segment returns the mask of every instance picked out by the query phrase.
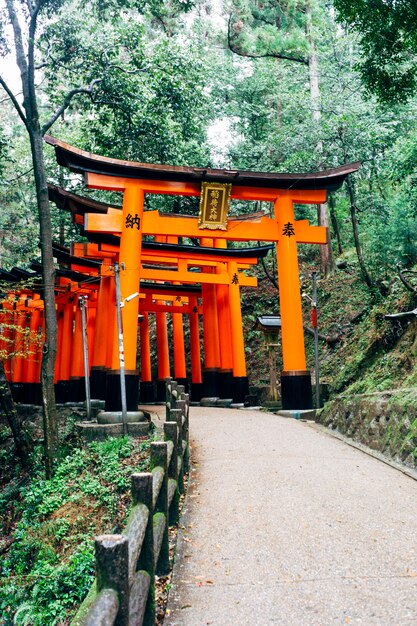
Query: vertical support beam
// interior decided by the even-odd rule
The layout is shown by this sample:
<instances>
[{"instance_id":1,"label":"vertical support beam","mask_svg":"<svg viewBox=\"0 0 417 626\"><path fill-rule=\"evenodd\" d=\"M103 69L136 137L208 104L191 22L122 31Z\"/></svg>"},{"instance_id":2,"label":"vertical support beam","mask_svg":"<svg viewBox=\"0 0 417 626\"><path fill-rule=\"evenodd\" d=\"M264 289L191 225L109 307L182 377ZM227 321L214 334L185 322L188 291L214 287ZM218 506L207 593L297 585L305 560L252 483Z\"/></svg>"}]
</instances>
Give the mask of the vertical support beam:
<instances>
[{"instance_id":1,"label":"vertical support beam","mask_svg":"<svg viewBox=\"0 0 417 626\"><path fill-rule=\"evenodd\" d=\"M37 396L37 389L36 368L38 353L38 331L41 320L41 312L40 308L35 308L31 310L30 317L28 344L28 352L26 372L26 379L28 388L27 397L27 401L30 403L34 403Z\"/></svg>"},{"instance_id":2,"label":"vertical support beam","mask_svg":"<svg viewBox=\"0 0 417 626\"><path fill-rule=\"evenodd\" d=\"M180 384L186 386L187 381L186 374L185 348L184 341L183 316L181 313L176 313L172 312L173 332L173 341L174 363L174 379ZM181 303L175 300L173 304L173 312L176 308L181 307Z\"/></svg>"},{"instance_id":3,"label":"vertical support beam","mask_svg":"<svg viewBox=\"0 0 417 626\"><path fill-rule=\"evenodd\" d=\"M74 396L74 400L79 401L83 401L85 398L84 371L83 348L83 339L82 318L80 306L80 299L79 297L75 311L75 321L73 347L72 355L71 372L70 374L71 378Z\"/></svg>"},{"instance_id":4,"label":"vertical support beam","mask_svg":"<svg viewBox=\"0 0 417 626\"><path fill-rule=\"evenodd\" d=\"M140 388L140 402L143 403L153 402L155 397L152 379L151 360L150 335L149 328L149 316L148 312L143 312L139 326L140 332L140 359L141 363Z\"/></svg>"},{"instance_id":5,"label":"vertical support beam","mask_svg":"<svg viewBox=\"0 0 417 626\"><path fill-rule=\"evenodd\" d=\"M20 310L14 317L14 322L16 326L14 334L14 340L12 364L11 370L12 388L14 400L20 402L25 402L24 373L24 365L26 356L25 351L26 325L27 323L25 310Z\"/></svg>"},{"instance_id":6,"label":"vertical support beam","mask_svg":"<svg viewBox=\"0 0 417 626\"><path fill-rule=\"evenodd\" d=\"M203 391L202 384L201 359L200 344L200 335L199 322L198 303L197 296L189 296L189 307L190 311L189 315L190 333L191 370L191 397L193 401L197 401L201 400Z\"/></svg>"},{"instance_id":7,"label":"vertical support beam","mask_svg":"<svg viewBox=\"0 0 417 626\"><path fill-rule=\"evenodd\" d=\"M170 377L170 371L167 324L167 317L166 313L157 312L156 317L157 354L158 361L157 365L158 369L157 388L157 401L165 401L166 391L165 386L167 381Z\"/></svg>"},{"instance_id":8,"label":"vertical support beam","mask_svg":"<svg viewBox=\"0 0 417 626\"><path fill-rule=\"evenodd\" d=\"M232 400L233 396L233 357L231 337L231 327L229 297L229 290L228 285L216 285L219 334L220 354L219 389L221 398ZM217 274L227 274L227 267L225 263L217 263ZM227 248L227 242L224 240L215 240L215 247L223 249Z\"/></svg>"},{"instance_id":9,"label":"vertical support beam","mask_svg":"<svg viewBox=\"0 0 417 626\"><path fill-rule=\"evenodd\" d=\"M96 321L97 309L97 305L96 294L93 292L91 296L89 296L88 301L88 307L86 308L87 320L87 330L88 352L90 356L93 352L94 348L95 335ZM89 365L91 370L91 359Z\"/></svg>"},{"instance_id":10,"label":"vertical support beam","mask_svg":"<svg viewBox=\"0 0 417 626\"><path fill-rule=\"evenodd\" d=\"M36 390L35 405L42 405L42 400L41 377L42 353L45 337L45 327L44 312L45 311L41 310L40 323L38 331L39 342L38 347L36 367Z\"/></svg>"},{"instance_id":11,"label":"vertical support beam","mask_svg":"<svg viewBox=\"0 0 417 626\"><path fill-rule=\"evenodd\" d=\"M137 297L130 300L126 300L133 294L139 291L140 283L141 252L142 244L142 222L144 203L144 191L137 182L133 181L126 186L124 193L122 225L119 260L120 266L120 280L121 300L124 304L122 312L122 324L124 339L124 344L127 411L137 411L139 389L139 376L136 365L139 301ZM119 354L117 349L113 349L112 370L108 376L106 395L106 410L121 411ZM117 329L117 323L114 328L114 346L118 346Z\"/></svg>"},{"instance_id":12,"label":"vertical support beam","mask_svg":"<svg viewBox=\"0 0 417 626\"><path fill-rule=\"evenodd\" d=\"M249 387L246 369L242 315L241 311L240 292L237 263L234 261L229 262L229 274L230 278L229 293L229 299L231 326L231 334L233 361L233 403L239 405L243 404L246 396L249 392Z\"/></svg>"},{"instance_id":13,"label":"vertical support beam","mask_svg":"<svg viewBox=\"0 0 417 626\"><path fill-rule=\"evenodd\" d=\"M217 400L219 396L218 385L218 375L220 367L220 359L219 336L216 296L216 286L211 284L202 284L202 291L203 313L203 332L204 354L203 383L203 393L204 397ZM210 247L213 245L213 240L208 238L201 238L201 246ZM212 272L211 267L205 271Z\"/></svg>"},{"instance_id":14,"label":"vertical support beam","mask_svg":"<svg viewBox=\"0 0 417 626\"><path fill-rule=\"evenodd\" d=\"M113 306L109 299L110 293L110 284L114 278L108 275L108 270L110 263L110 259L104 259L101 268L100 285L98 295L96 321L94 340L94 345L92 353L90 378L92 398L103 400L105 399L107 350L107 335L111 327L111 307Z\"/></svg>"},{"instance_id":15,"label":"vertical support beam","mask_svg":"<svg viewBox=\"0 0 417 626\"><path fill-rule=\"evenodd\" d=\"M284 409L312 409L312 396L310 372L306 370L306 362L304 342L302 311L296 238L294 230L294 212L292 198L285 196L280 196L275 202L275 216L281 236L277 245L278 275L282 340L283 370L281 374L281 381L282 403Z\"/></svg>"},{"instance_id":16,"label":"vertical support beam","mask_svg":"<svg viewBox=\"0 0 417 626\"><path fill-rule=\"evenodd\" d=\"M86 298L81 298L79 303L81 312L83 355L83 361L84 381L85 387L86 409L87 419L91 420L91 405L89 359L89 346L87 324L88 311Z\"/></svg>"},{"instance_id":17,"label":"vertical support beam","mask_svg":"<svg viewBox=\"0 0 417 626\"><path fill-rule=\"evenodd\" d=\"M11 302L7 300L2 303L0 323L1 323L0 332L0 352L5 355L4 366L5 375L8 382L11 383L11 375L12 357L14 342L15 327L14 324L14 317Z\"/></svg>"},{"instance_id":18,"label":"vertical support beam","mask_svg":"<svg viewBox=\"0 0 417 626\"><path fill-rule=\"evenodd\" d=\"M60 355L60 369L59 378L57 382L57 397L62 402L69 402L71 399L70 380L71 362L73 338L74 299L73 295L69 295L63 307L62 330L61 348Z\"/></svg>"},{"instance_id":19,"label":"vertical support beam","mask_svg":"<svg viewBox=\"0 0 417 626\"><path fill-rule=\"evenodd\" d=\"M57 306L57 312L56 310L57 318L57 354L55 362L54 377L54 381L55 387L60 377L60 365L62 348L63 328L63 307L60 302ZM55 389L57 403L63 402L61 398L57 392L57 389Z\"/></svg>"},{"instance_id":20,"label":"vertical support beam","mask_svg":"<svg viewBox=\"0 0 417 626\"><path fill-rule=\"evenodd\" d=\"M118 350L118 346L114 344L114 332L110 331L117 325L116 316L116 292L114 274L114 269L108 286L107 298L108 320L108 326L106 336L106 385L107 383L107 376L112 368L114 349Z\"/></svg>"}]
</instances>

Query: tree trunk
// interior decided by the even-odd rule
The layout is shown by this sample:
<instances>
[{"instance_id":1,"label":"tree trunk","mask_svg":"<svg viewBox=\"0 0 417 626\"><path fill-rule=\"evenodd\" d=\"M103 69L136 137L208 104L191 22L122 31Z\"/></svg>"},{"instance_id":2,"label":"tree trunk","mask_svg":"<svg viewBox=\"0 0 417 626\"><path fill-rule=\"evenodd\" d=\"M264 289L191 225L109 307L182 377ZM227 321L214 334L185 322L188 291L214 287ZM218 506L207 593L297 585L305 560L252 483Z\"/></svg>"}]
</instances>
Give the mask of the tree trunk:
<instances>
[{"instance_id":1,"label":"tree trunk","mask_svg":"<svg viewBox=\"0 0 417 626\"><path fill-rule=\"evenodd\" d=\"M373 290L374 284L366 268L364 261L360 242L359 238L357 218L357 210L354 191L353 183L350 177L347 177L346 182L347 187L350 201L350 211L353 230L354 240L357 255L362 275L366 283L370 290Z\"/></svg>"},{"instance_id":2,"label":"tree trunk","mask_svg":"<svg viewBox=\"0 0 417 626\"><path fill-rule=\"evenodd\" d=\"M320 97L320 91L318 61L312 30L312 15L310 2L306 3L306 35L309 48L308 64L309 70L310 95L311 99L312 117L315 127L319 132L321 120ZM329 215L327 203L317 205L318 217L318 224L327 228L327 235L326 244L320 246L321 271L325 279L335 271L335 262L330 238L329 219ZM324 169L323 158L323 146L321 140L319 140L316 147L320 169Z\"/></svg>"},{"instance_id":3,"label":"tree trunk","mask_svg":"<svg viewBox=\"0 0 417 626\"><path fill-rule=\"evenodd\" d=\"M22 428L21 423L17 414L10 388L4 372L4 364L2 360L0 360L0 406L6 417L12 432L17 455L20 459L23 466L27 466L29 459L29 455L32 449L31 441Z\"/></svg>"},{"instance_id":4,"label":"tree trunk","mask_svg":"<svg viewBox=\"0 0 417 626\"><path fill-rule=\"evenodd\" d=\"M332 195L329 195L329 200L328 204L330 209L330 215L334 233L336 237L338 249L338 254L339 256L343 254L343 248L341 238L340 228L339 224L334 208L334 199Z\"/></svg>"},{"instance_id":5,"label":"tree trunk","mask_svg":"<svg viewBox=\"0 0 417 626\"><path fill-rule=\"evenodd\" d=\"M53 463L58 451L58 439L54 382L54 370L57 348L57 323L55 307L54 281L55 277L52 248L52 232L47 182L43 154L43 140L39 117L35 80L35 40L37 20L42 3L29 3L29 14L27 38L27 52L23 43L24 31L19 23L20 5L16 0L6 0L6 6L10 24L13 29L16 59L20 74L23 96L23 111L18 102L10 92L9 95L27 130L30 140L40 227L40 240L42 267L45 332L45 340L41 371L43 414L45 461L46 478L51 478L53 471Z\"/></svg>"},{"instance_id":6,"label":"tree trunk","mask_svg":"<svg viewBox=\"0 0 417 626\"><path fill-rule=\"evenodd\" d=\"M52 247L52 231L47 182L43 153L43 141L40 128L37 123L37 128L31 128L30 136L40 227L40 239L42 266L42 276L44 288L44 299L45 341L43 348L43 354L41 372L43 415L44 439L45 469L47 478L51 478L53 471L53 464L58 452L58 434L54 382L54 370L57 351L57 323L54 286L55 274Z\"/></svg>"}]
</instances>

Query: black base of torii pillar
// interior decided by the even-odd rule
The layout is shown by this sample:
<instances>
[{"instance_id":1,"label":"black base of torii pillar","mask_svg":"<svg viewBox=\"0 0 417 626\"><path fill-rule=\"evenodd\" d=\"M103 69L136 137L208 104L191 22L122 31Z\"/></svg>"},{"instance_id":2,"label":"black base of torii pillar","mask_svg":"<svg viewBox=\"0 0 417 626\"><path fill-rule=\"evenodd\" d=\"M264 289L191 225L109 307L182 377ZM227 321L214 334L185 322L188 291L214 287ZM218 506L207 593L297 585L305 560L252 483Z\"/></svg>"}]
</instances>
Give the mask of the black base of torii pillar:
<instances>
[{"instance_id":1,"label":"black base of torii pillar","mask_svg":"<svg viewBox=\"0 0 417 626\"><path fill-rule=\"evenodd\" d=\"M313 404L311 380L311 376L309 371L281 371L281 390L282 408L285 410L300 410L313 409Z\"/></svg>"},{"instance_id":2,"label":"black base of torii pillar","mask_svg":"<svg viewBox=\"0 0 417 626\"><path fill-rule=\"evenodd\" d=\"M122 411L121 399L120 376L120 372L111 370L107 374L106 394L105 403L105 411ZM125 375L126 393L126 399L127 411L138 411L139 391L139 375L137 371L126 371Z\"/></svg>"}]
</instances>

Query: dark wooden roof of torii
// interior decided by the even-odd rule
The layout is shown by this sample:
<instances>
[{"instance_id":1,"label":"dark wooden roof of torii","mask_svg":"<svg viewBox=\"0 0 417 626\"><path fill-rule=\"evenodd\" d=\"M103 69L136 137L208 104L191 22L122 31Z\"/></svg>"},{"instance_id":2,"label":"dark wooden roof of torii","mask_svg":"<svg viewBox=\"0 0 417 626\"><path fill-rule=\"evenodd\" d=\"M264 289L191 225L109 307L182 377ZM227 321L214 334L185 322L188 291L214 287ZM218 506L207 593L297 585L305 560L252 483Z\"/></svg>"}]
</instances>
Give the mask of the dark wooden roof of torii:
<instances>
[{"instance_id":1,"label":"dark wooden roof of torii","mask_svg":"<svg viewBox=\"0 0 417 626\"><path fill-rule=\"evenodd\" d=\"M360 162L349 163L333 169L312 173L281 173L202 168L142 163L110 158L97 155L81 150L51 136L45 136L45 141L54 147L58 164L68 168L73 172L84 173L88 172L126 178L197 183L205 181L210 181L222 183L231 183L235 186L246 186L262 188L313 190L334 190L340 187L347 175L358 170Z\"/></svg>"}]
</instances>

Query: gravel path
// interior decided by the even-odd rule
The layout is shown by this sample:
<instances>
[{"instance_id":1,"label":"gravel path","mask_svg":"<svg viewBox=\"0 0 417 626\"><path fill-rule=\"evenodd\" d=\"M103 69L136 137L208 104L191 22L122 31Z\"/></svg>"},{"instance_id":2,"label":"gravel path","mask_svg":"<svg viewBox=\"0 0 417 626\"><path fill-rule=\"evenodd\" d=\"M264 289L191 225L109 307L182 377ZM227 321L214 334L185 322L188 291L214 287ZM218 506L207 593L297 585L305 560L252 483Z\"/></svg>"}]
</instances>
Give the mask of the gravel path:
<instances>
[{"instance_id":1,"label":"gravel path","mask_svg":"<svg viewBox=\"0 0 417 626\"><path fill-rule=\"evenodd\" d=\"M290 626L316 626L341 625L386 626L417 625L417 482L373 458L296 420L257 411L192 408L190 416L192 459L191 482L182 519L165 626L260 626L272 624Z\"/></svg>"}]
</instances>

